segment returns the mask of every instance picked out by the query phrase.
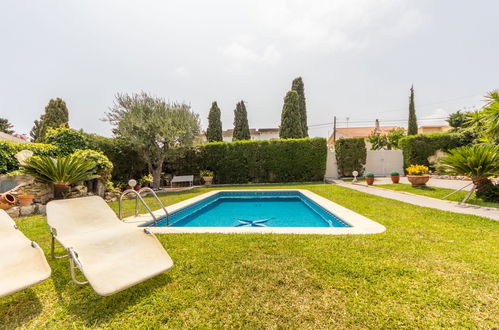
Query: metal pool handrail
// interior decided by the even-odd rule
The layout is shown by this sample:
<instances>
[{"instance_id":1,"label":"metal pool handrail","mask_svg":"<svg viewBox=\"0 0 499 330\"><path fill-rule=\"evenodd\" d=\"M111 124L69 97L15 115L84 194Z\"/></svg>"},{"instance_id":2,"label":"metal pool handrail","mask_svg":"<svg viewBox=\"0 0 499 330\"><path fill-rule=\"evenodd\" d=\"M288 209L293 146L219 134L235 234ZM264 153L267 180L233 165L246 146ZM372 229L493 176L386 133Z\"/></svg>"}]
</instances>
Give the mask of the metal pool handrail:
<instances>
[{"instance_id":1,"label":"metal pool handrail","mask_svg":"<svg viewBox=\"0 0 499 330\"><path fill-rule=\"evenodd\" d=\"M142 187L138 192L139 196L142 191L147 191L151 193L155 198L165 213L167 222L167 225L169 225L169 214L164 205L157 195L154 191L154 190L149 187ZM137 209L138 209L137 205L137 201L136 204L136 215L137 213ZM154 218L155 220L156 223L156 218Z\"/></svg>"},{"instance_id":2,"label":"metal pool handrail","mask_svg":"<svg viewBox=\"0 0 499 330\"><path fill-rule=\"evenodd\" d=\"M155 216L152 211L143 199L138 192L133 189L128 189L123 192L120 196L119 203L119 219L122 220L122 203L123 197L130 193L134 193L136 195L136 199L135 216L139 215L138 214L138 200L140 200L144 206L153 218L155 223L157 220Z\"/></svg>"}]
</instances>

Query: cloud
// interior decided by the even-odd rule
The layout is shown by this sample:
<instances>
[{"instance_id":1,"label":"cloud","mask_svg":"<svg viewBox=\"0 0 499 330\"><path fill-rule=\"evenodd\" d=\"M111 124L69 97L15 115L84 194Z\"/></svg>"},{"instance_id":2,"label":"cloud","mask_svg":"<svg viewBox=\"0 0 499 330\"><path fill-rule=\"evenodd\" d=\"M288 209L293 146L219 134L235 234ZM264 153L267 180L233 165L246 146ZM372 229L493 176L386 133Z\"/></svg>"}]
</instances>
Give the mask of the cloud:
<instances>
[{"instance_id":1,"label":"cloud","mask_svg":"<svg viewBox=\"0 0 499 330\"><path fill-rule=\"evenodd\" d=\"M420 125L448 125L447 121L445 120L449 117L449 112L441 108L438 108L433 110L430 114L423 116Z\"/></svg>"},{"instance_id":2,"label":"cloud","mask_svg":"<svg viewBox=\"0 0 499 330\"><path fill-rule=\"evenodd\" d=\"M175 74L180 77L185 78L189 77L190 75L190 73L185 67L181 66L180 66L175 68Z\"/></svg>"},{"instance_id":3,"label":"cloud","mask_svg":"<svg viewBox=\"0 0 499 330\"><path fill-rule=\"evenodd\" d=\"M268 64L272 64L277 62L280 60L281 56L278 50L272 45L268 45L261 51L259 53L250 47L243 44L243 42L233 42L228 45L224 47L220 48L220 53L231 61L231 69L238 71L244 69L246 65L251 63Z\"/></svg>"}]
</instances>

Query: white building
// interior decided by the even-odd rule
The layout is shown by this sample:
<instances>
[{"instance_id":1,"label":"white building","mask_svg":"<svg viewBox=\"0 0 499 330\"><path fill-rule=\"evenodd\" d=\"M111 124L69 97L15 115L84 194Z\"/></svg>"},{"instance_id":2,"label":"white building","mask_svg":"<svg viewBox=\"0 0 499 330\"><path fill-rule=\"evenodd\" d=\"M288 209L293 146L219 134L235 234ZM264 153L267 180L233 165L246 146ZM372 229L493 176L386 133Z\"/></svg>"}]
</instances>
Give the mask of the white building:
<instances>
[{"instance_id":1,"label":"white building","mask_svg":"<svg viewBox=\"0 0 499 330\"><path fill-rule=\"evenodd\" d=\"M268 140L279 139L279 129L277 128L262 128L258 129L250 129L250 134L252 142L253 141L261 141ZM224 142L232 142L233 133L233 129L229 129L222 132Z\"/></svg>"}]
</instances>

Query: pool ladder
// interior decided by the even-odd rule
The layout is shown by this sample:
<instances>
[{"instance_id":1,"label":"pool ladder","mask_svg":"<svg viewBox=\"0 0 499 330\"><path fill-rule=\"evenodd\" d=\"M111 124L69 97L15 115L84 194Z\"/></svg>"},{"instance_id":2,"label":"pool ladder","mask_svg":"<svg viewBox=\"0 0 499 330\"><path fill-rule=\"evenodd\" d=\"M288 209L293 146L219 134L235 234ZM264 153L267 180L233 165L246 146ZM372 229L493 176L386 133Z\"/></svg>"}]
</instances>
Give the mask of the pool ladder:
<instances>
[{"instance_id":1,"label":"pool ladder","mask_svg":"<svg viewBox=\"0 0 499 330\"><path fill-rule=\"evenodd\" d=\"M157 195L152 189L148 187L144 187L137 191L133 189L129 189L124 191L120 196L119 201L119 219L122 220L122 205L123 197L131 193L135 194L135 216L137 217L139 213L138 207L139 205L139 199L142 204L147 210L152 217L155 225L156 223L157 225L158 219L144 200L140 194L141 193L146 191L151 193L155 198L165 213L166 217L167 225L169 225L169 214L164 205L161 201Z\"/></svg>"}]
</instances>

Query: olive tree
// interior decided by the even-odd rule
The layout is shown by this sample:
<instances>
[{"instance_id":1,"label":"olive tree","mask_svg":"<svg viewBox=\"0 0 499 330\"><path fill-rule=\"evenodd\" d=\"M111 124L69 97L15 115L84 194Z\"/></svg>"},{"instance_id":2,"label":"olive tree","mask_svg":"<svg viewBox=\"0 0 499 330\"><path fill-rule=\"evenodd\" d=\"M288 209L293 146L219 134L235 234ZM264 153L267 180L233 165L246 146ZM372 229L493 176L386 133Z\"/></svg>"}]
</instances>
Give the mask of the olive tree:
<instances>
[{"instance_id":1,"label":"olive tree","mask_svg":"<svg viewBox=\"0 0 499 330\"><path fill-rule=\"evenodd\" d=\"M138 94L117 94L113 105L107 114L107 120L114 126L113 133L118 137L124 139L143 156L147 163L149 172L153 175L153 188L159 188L162 169L168 150L176 147L192 145L200 130L199 116L191 111L189 106L185 104L169 103L162 98L154 97L143 92Z\"/></svg>"}]
</instances>

